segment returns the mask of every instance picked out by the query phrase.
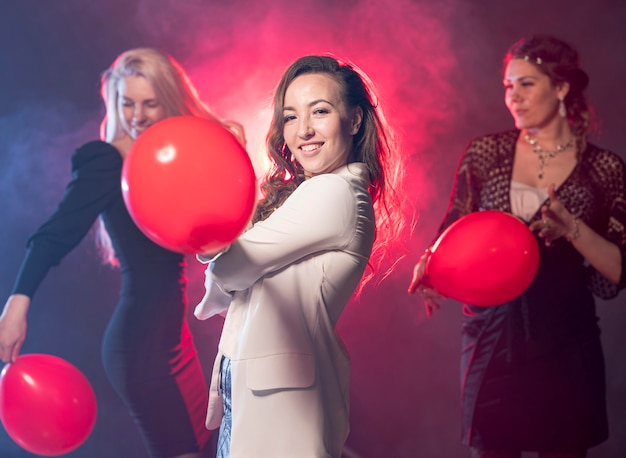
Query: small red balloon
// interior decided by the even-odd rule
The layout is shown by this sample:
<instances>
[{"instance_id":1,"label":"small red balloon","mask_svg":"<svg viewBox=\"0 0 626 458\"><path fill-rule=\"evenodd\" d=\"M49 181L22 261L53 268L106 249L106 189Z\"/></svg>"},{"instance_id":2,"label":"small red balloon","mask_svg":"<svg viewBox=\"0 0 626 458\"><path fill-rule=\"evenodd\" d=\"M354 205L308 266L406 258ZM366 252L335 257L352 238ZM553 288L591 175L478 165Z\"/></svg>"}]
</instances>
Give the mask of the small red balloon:
<instances>
[{"instance_id":1,"label":"small red balloon","mask_svg":"<svg viewBox=\"0 0 626 458\"><path fill-rule=\"evenodd\" d=\"M95 424L97 411L97 405L94 392L87 378L75 366L56 356L41 354L28 354L19 356L16 361L5 365L0 375L0 418L7 433L16 443L29 452L43 456L57 456L71 452L83 444L90 434Z\"/></svg>"},{"instance_id":2,"label":"small red balloon","mask_svg":"<svg viewBox=\"0 0 626 458\"><path fill-rule=\"evenodd\" d=\"M130 214L139 228L156 243L170 250L188 254L216 252L227 246L243 232L252 216L256 200L256 179L251 161L246 151L231 132L219 124L203 118L187 116L179 116L165 119L153 125L137 138L125 159L122 171L122 194Z\"/></svg>"},{"instance_id":3,"label":"small red balloon","mask_svg":"<svg viewBox=\"0 0 626 458\"><path fill-rule=\"evenodd\" d=\"M535 237L525 223L511 214L493 210L487 210L468 214L456 221L443 232L433 246L431 255L426 267L426 282L443 295L462 302L479 306L489 306L500 305L517 297L528 288L537 273L539 262L539 248Z\"/></svg>"}]
</instances>

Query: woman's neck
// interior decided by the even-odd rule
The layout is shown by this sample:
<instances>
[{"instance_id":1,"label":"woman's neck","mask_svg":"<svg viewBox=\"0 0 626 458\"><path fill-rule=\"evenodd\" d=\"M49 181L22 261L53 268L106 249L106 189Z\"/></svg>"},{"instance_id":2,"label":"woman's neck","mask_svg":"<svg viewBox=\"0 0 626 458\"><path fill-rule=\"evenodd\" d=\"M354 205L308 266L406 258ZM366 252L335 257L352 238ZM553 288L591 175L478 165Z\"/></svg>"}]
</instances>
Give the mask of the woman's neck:
<instances>
[{"instance_id":1,"label":"woman's neck","mask_svg":"<svg viewBox=\"0 0 626 458\"><path fill-rule=\"evenodd\" d=\"M125 158L129 151L134 141L134 139L128 135L124 135L123 137L113 140L111 143L120 153L123 158Z\"/></svg>"},{"instance_id":2,"label":"woman's neck","mask_svg":"<svg viewBox=\"0 0 626 458\"><path fill-rule=\"evenodd\" d=\"M544 147L548 149L555 149L559 145L564 145L570 142L573 138L573 134L567 121L563 119L544 127L522 129L522 139L527 135L535 140Z\"/></svg>"}]
</instances>

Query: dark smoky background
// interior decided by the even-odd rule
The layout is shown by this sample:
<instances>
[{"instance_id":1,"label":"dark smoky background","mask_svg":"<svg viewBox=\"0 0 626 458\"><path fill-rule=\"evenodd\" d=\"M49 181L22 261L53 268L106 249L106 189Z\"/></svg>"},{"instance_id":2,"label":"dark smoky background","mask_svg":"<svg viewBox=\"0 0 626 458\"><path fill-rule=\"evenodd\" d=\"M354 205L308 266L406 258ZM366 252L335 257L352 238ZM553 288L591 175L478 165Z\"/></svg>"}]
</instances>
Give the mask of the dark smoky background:
<instances>
[{"instance_id":1,"label":"dark smoky background","mask_svg":"<svg viewBox=\"0 0 626 458\"><path fill-rule=\"evenodd\" d=\"M514 126L502 100L501 61L508 45L531 33L551 33L577 46L591 80L587 94L602 123L593 140L623 156L626 152L626 106L621 86L626 79L626 3L620 0L540 1L515 2L491 0L381 0L219 1L207 0L109 0L105 2L22 0L0 4L0 296L9 296L28 237L54 208L70 176L70 155L80 144L98 137L98 126L104 112L99 95L99 74L125 49L148 45L168 51L185 66L205 101L221 116L242 122L247 132L248 150L258 172L262 171L261 149L270 118L269 103L273 88L287 65L302 54L331 52L354 62L376 82L389 121L398 132L407 165L407 195L419 220L407 253L392 276L381 283L367 285L360 300L350 303L337 328L353 359L351 432L345 455L349 458L451 458L468 456L460 443L459 368L461 305L449 299L431 320L426 318L421 300L406 293L413 263L430 242L444 213L458 158L470 137ZM138 431L106 379L100 361L100 340L118 296L119 273L100 262L91 236L86 238L44 281L31 307L27 340L21 353L51 353L71 361L89 377L98 398L98 421L89 439L69 456L78 458L145 457ZM626 308L623 294L613 301L597 303L606 356L611 439L588 453L590 458L626 457L626 365L621 350L626 346ZM221 317L200 323L190 314L190 321L205 371L210 371L222 322ZM188 265L190 311L203 294L203 270L191 256ZM16 445L0 427L0 457L34 457Z\"/></svg>"}]
</instances>

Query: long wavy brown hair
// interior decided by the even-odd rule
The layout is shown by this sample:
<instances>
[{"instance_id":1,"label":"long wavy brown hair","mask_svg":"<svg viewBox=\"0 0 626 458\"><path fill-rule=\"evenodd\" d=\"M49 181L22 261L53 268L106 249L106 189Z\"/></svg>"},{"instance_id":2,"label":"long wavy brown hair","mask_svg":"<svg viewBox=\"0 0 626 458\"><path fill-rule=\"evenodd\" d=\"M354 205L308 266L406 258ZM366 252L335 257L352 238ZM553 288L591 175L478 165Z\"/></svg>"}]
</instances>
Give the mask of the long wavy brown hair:
<instances>
[{"instance_id":1,"label":"long wavy brown hair","mask_svg":"<svg viewBox=\"0 0 626 458\"><path fill-rule=\"evenodd\" d=\"M347 162L360 162L366 164L370 177L369 190L374 204L377 234L370 261L371 271L366 273L359 289L373 276L384 259L393 259L392 263L381 279L390 274L400 257L396 248L403 246L405 230L413 225L408 223L406 218L412 218L410 212L405 211L406 201L402 188L404 175L404 169L396 137L386 120L373 84L365 74L353 64L343 61L332 55L310 55L298 59L287 68L276 88L273 103L273 116L266 140L266 145L271 165L261 185L263 198L257 206L253 222L264 220L304 181L304 171L287 146L283 135L284 123L283 109L286 90L295 78L302 75L323 73L330 76L338 83L346 106L350 109L360 107L363 112L363 120L359 130L353 138L353 151Z\"/></svg>"}]
</instances>

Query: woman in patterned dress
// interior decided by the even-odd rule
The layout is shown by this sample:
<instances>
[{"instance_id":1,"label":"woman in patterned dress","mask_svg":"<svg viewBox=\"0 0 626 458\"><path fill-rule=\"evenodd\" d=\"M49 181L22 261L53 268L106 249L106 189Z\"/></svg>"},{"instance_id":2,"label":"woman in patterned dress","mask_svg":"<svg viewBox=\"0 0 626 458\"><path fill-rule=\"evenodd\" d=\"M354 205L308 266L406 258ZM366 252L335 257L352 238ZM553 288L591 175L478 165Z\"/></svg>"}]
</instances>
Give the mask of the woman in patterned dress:
<instances>
[{"instance_id":1,"label":"woman in patterned dress","mask_svg":"<svg viewBox=\"0 0 626 458\"><path fill-rule=\"evenodd\" d=\"M608 435L603 354L593 295L606 299L613 298L626 283L624 264L626 249L626 171L621 157L589 142L590 111L584 93L589 78L580 67L578 52L568 43L550 36L533 36L517 42L510 47L504 60L505 102L515 122L515 130L478 137L470 142L460 161L449 205L439 233L455 221L471 212L494 210L512 213L525 221L538 238L540 249L540 265L535 279L524 293L507 303L494 307L464 306L461 365L463 420L462 442L468 446L472 457L519 458L522 451L537 451L541 457L580 458L586 456L587 449L605 441ZM424 279L424 269L431 251L427 249L416 265L409 292L421 292L429 316L436 307L438 295Z\"/></svg>"}]
</instances>

